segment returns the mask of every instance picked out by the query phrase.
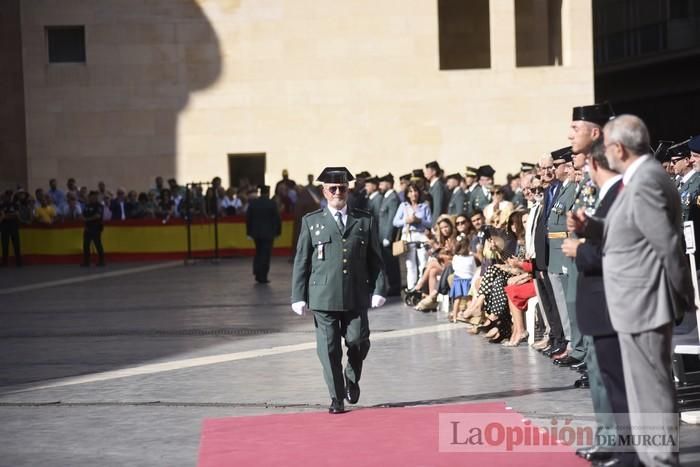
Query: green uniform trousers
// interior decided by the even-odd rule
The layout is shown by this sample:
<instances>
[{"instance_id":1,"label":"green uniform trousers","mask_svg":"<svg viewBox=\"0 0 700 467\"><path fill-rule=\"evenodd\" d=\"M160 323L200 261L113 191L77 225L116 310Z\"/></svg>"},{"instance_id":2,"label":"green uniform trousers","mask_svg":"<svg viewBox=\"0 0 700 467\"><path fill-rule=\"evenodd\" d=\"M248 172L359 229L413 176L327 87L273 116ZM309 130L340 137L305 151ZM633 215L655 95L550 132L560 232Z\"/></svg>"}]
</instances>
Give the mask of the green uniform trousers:
<instances>
[{"instance_id":1,"label":"green uniform trousers","mask_svg":"<svg viewBox=\"0 0 700 467\"><path fill-rule=\"evenodd\" d=\"M341 337L345 339L348 363L344 373L348 380L358 384L360 379L364 360L369 352L370 346L369 338L370 334L367 310L358 310L338 312L320 311L314 310L314 321L316 330L317 348L317 353L323 369L324 378L332 398L343 400L345 393L345 382L343 377Z\"/></svg>"}]
</instances>

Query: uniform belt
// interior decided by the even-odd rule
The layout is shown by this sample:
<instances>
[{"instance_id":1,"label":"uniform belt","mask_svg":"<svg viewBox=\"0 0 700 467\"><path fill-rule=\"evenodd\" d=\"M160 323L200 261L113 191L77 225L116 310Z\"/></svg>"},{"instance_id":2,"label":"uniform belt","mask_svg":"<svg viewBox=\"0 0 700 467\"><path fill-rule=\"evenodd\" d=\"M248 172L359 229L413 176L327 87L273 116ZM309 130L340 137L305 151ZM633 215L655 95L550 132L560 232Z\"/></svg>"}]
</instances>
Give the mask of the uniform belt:
<instances>
[{"instance_id":1,"label":"uniform belt","mask_svg":"<svg viewBox=\"0 0 700 467\"><path fill-rule=\"evenodd\" d=\"M569 237L569 233L567 232L551 232L553 233L548 233L547 239L565 239Z\"/></svg>"}]
</instances>

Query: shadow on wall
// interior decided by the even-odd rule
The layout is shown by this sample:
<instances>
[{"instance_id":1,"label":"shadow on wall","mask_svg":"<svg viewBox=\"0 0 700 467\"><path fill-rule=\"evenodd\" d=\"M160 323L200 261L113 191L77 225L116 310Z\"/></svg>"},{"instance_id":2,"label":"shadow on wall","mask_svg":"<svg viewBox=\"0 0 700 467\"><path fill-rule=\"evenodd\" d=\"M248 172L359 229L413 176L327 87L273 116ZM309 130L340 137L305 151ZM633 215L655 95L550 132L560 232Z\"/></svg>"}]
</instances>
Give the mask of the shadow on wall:
<instances>
[{"instance_id":1,"label":"shadow on wall","mask_svg":"<svg viewBox=\"0 0 700 467\"><path fill-rule=\"evenodd\" d=\"M23 2L22 10L29 151L28 158L30 185L43 186L55 175L60 181L74 176L80 185L95 187L99 180L105 180L108 186L125 185L141 191L150 187L156 175L175 176L177 167L177 119L193 92L207 88L219 78L222 67L219 40L202 7L203 0L134 0L115 2L111 0L69 0L60 4L49 0ZM84 25L86 63L47 63L46 28L54 25Z\"/></svg>"}]
</instances>

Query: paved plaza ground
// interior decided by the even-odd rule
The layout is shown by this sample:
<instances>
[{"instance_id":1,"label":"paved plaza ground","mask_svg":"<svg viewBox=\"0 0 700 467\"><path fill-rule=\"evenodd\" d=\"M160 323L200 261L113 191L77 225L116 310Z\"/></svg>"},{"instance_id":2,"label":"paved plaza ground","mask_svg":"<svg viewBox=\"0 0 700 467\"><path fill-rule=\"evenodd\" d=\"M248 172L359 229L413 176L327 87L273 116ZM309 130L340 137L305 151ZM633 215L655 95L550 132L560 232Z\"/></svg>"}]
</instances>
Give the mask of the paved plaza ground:
<instances>
[{"instance_id":1,"label":"paved plaza ground","mask_svg":"<svg viewBox=\"0 0 700 467\"><path fill-rule=\"evenodd\" d=\"M226 260L216 264L204 262L186 266L180 262L121 265L84 269L74 266L38 266L0 269L0 466L194 466L197 462L202 423L205 418L326 410L329 401L314 347L313 317L293 315L289 307L291 266L284 258L275 258L269 285L256 285L251 274L251 259ZM462 326L448 323L443 313L417 313L394 299L381 309L369 311L373 344L363 373L361 407L403 404L433 404L478 401L505 401L513 409L535 420L570 414L580 423L590 424L592 410L587 390L573 389L576 372L558 368L526 345L511 350L467 334ZM700 465L700 426L682 426L682 465Z\"/></svg>"}]
</instances>

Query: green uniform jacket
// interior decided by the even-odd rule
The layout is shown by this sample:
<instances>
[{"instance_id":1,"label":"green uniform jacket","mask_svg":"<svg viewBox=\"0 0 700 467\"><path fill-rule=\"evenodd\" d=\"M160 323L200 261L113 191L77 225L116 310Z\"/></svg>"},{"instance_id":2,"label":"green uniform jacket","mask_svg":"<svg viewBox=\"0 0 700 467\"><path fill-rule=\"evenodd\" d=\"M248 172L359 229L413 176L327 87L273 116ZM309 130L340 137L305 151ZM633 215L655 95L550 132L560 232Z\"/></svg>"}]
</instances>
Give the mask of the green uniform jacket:
<instances>
[{"instance_id":1,"label":"green uniform jacket","mask_svg":"<svg viewBox=\"0 0 700 467\"><path fill-rule=\"evenodd\" d=\"M447 211L448 194L445 186L440 179L429 188L429 192L431 196L432 200L431 210L433 214L433 218L436 219Z\"/></svg>"},{"instance_id":2,"label":"green uniform jacket","mask_svg":"<svg viewBox=\"0 0 700 467\"><path fill-rule=\"evenodd\" d=\"M380 213L383 198L382 194L377 191L375 196L371 198L368 198L367 205L368 205L367 209L373 216L376 221L378 221Z\"/></svg>"},{"instance_id":3,"label":"green uniform jacket","mask_svg":"<svg viewBox=\"0 0 700 467\"><path fill-rule=\"evenodd\" d=\"M690 213L691 205L695 203L700 193L700 173L695 172L685 184L681 182L678 188L681 200L682 218L684 222L690 219Z\"/></svg>"},{"instance_id":4,"label":"green uniform jacket","mask_svg":"<svg viewBox=\"0 0 700 467\"><path fill-rule=\"evenodd\" d=\"M311 212L303 217L293 269L292 284L292 303L306 301L311 310L324 311L349 311L369 308L371 295L385 295L384 269L377 231L377 223L368 211L357 209L349 210L344 235L340 231L328 208Z\"/></svg>"},{"instance_id":5,"label":"green uniform jacket","mask_svg":"<svg viewBox=\"0 0 700 467\"><path fill-rule=\"evenodd\" d=\"M467 214L469 209L469 198L467 194L460 188L454 191L451 196L448 206L448 214L456 216L458 215Z\"/></svg>"},{"instance_id":6,"label":"green uniform jacket","mask_svg":"<svg viewBox=\"0 0 700 467\"><path fill-rule=\"evenodd\" d=\"M393 224L393 220L400 205L400 200L396 192L392 191L388 196L382 196L382 203L380 211L378 230L380 243L385 239L391 242L394 240L394 236L395 228Z\"/></svg>"},{"instance_id":7,"label":"green uniform jacket","mask_svg":"<svg viewBox=\"0 0 700 467\"><path fill-rule=\"evenodd\" d=\"M484 209L490 202L489 198L485 195L481 186L477 185L470 193L469 206L470 204L470 215L473 215L474 211L478 210L483 211Z\"/></svg>"},{"instance_id":8,"label":"green uniform jacket","mask_svg":"<svg viewBox=\"0 0 700 467\"><path fill-rule=\"evenodd\" d=\"M559 189L559 192L547 218L547 229L549 233L567 232L566 222L567 214L571 209L574 204L577 184L570 182L564 187ZM549 258L548 269L550 273L563 274L563 268L570 268L572 261L563 254L562 249L563 239L555 239L549 238Z\"/></svg>"}]
</instances>

